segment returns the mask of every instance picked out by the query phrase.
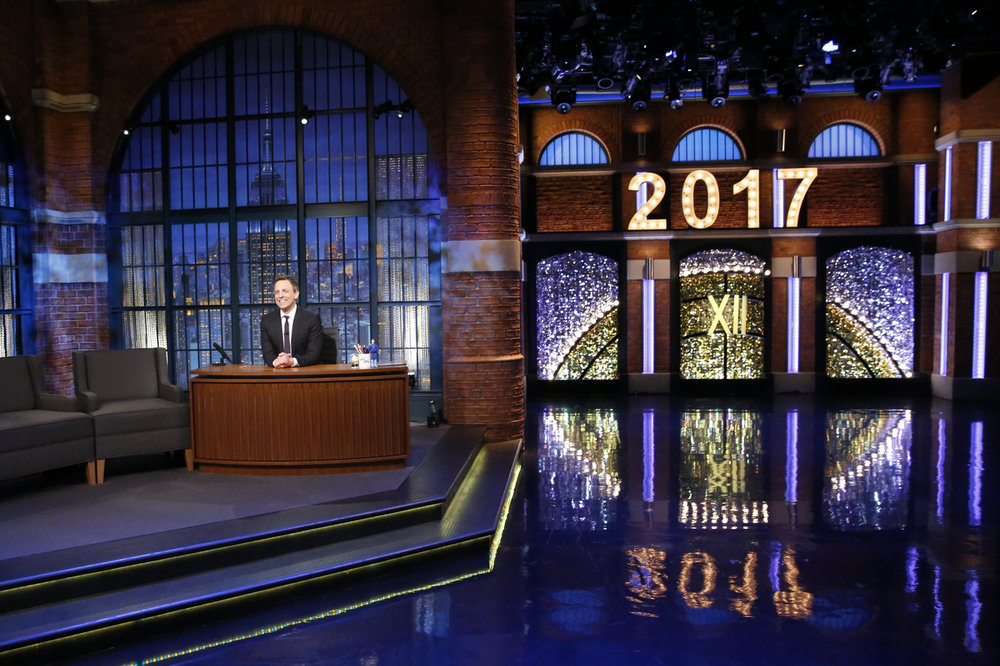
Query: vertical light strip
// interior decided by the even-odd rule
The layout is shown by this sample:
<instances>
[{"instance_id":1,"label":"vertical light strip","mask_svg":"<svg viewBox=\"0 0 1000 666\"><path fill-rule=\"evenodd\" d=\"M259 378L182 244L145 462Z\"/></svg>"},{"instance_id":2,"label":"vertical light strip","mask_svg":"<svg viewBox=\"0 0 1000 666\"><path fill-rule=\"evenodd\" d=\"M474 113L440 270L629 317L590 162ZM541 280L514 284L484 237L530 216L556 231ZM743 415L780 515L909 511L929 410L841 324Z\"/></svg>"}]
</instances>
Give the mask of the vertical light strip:
<instances>
[{"instance_id":1,"label":"vertical light strip","mask_svg":"<svg viewBox=\"0 0 1000 666\"><path fill-rule=\"evenodd\" d=\"M936 517L939 525L943 522L945 493L946 489L946 481L944 473L945 469L946 443L947 437L947 423L946 419L942 418L938 420L938 443L936 467L936 482L937 486L936 499Z\"/></svg>"},{"instance_id":2,"label":"vertical light strip","mask_svg":"<svg viewBox=\"0 0 1000 666\"><path fill-rule=\"evenodd\" d=\"M784 208L784 181L778 178L779 169L772 169L772 204L773 228L783 228L785 225Z\"/></svg>"},{"instance_id":3,"label":"vertical light strip","mask_svg":"<svg viewBox=\"0 0 1000 666\"><path fill-rule=\"evenodd\" d=\"M939 340L939 376L947 376L948 370L949 328L950 324L949 320L950 302L950 273L942 273L941 292L941 310Z\"/></svg>"},{"instance_id":4,"label":"vertical light strip","mask_svg":"<svg viewBox=\"0 0 1000 666\"><path fill-rule=\"evenodd\" d=\"M643 374L649 374L654 372L654 359L655 347L654 343L655 327L655 283L653 279L644 278L642 282L643 334Z\"/></svg>"},{"instance_id":5,"label":"vertical light strip","mask_svg":"<svg viewBox=\"0 0 1000 666\"><path fill-rule=\"evenodd\" d=\"M914 225L926 225L926 164L916 164L914 167Z\"/></svg>"},{"instance_id":6,"label":"vertical light strip","mask_svg":"<svg viewBox=\"0 0 1000 666\"><path fill-rule=\"evenodd\" d=\"M978 143L977 176L977 186L976 215L977 219L988 219L990 215L990 199L992 172L991 161L992 141L983 141Z\"/></svg>"},{"instance_id":7,"label":"vertical light strip","mask_svg":"<svg viewBox=\"0 0 1000 666\"><path fill-rule=\"evenodd\" d=\"M799 277L788 277L787 321L787 373L799 373L800 331L800 304L801 286Z\"/></svg>"},{"instance_id":8,"label":"vertical light strip","mask_svg":"<svg viewBox=\"0 0 1000 666\"><path fill-rule=\"evenodd\" d=\"M983 463L983 421L976 421L971 424L970 441L969 486L969 526L980 527L982 514L981 507L981 498Z\"/></svg>"},{"instance_id":9,"label":"vertical light strip","mask_svg":"<svg viewBox=\"0 0 1000 666\"><path fill-rule=\"evenodd\" d=\"M786 485L785 500L788 503L797 503L797 479L798 463L797 454L798 442L797 438L798 428L798 414L796 410L792 410L786 416L786 474L785 481Z\"/></svg>"},{"instance_id":10,"label":"vertical light strip","mask_svg":"<svg viewBox=\"0 0 1000 666\"><path fill-rule=\"evenodd\" d=\"M966 582L965 590L967 595L966 604L967 617L965 627L964 646L967 651L973 653L982 652L978 632L978 625L982 608L982 603L979 598L979 589L978 572L974 569L967 570L969 578Z\"/></svg>"},{"instance_id":11,"label":"vertical light strip","mask_svg":"<svg viewBox=\"0 0 1000 666\"><path fill-rule=\"evenodd\" d=\"M973 326L973 341L972 378L982 380L985 376L985 371L987 304L988 272L980 271L975 274Z\"/></svg>"},{"instance_id":12,"label":"vertical light strip","mask_svg":"<svg viewBox=\"0 0 1000 666\"><path fill-rule=\"evenodd\" d=\"M655 305L655 292L650 261L648 258L643 271L642 289L643 327L643 374L654 373L654 339L655 327L654 323ZM636 210L640 210L648 201L647 186L653 187L653 183L642 183L636 191Z\"/></svg>"},{"instance_id":13,"label":"vertical light strip","mask_svg":"<svg viewBox=\"0 0 1000 666\"><path fill-rule=\"evenodd\" d=\"M952 177L952 148L948 147L945 152L945 174L943 212L943 221L947 222L951 220Z\"/></svg>"},{"instance_id":14,"label":"vertical light strip","mask_svg":"<svg viewBox=\"0 0 1000 666\"><path fill-rule=\"evenodd\" d=\"M907 594L913 594L917 591L918 585L918 571L919 555L916 547L911 547L907 550L906 565L906 586L905 590Z\"/></svg>"},{"instance_id":15,"label":"vertical light strip","mask_svg":"<svg viewBox=\"0 0 1000 666\"><path fill-rule=\"evenodd\" d=\"M655 467L655 436L654 432L655 422L655 414L653 410L645 410L643 414L643 501L652 503L655 499L655 487L654 483Z\"/></svg>"},{"instance_id":16,"label":"vertical light strip","mask_svg":"<svg viewBox=\"0 0 1000 666\"><path fill-rule=\"evenodd\" d=\"M780 542L772 542L769 560L769 566L768 573L772 591L776 593L781 591L780 576L781 557L782 545Z\"/></svg>"},{"instance_id":17,"label":"vertical light strip","mask_svg":"<svg viewBox=\"0 0 1000 666\"><path fill-rule=\"evenodd\" d=\"M935 565L932 589L932 596L934 608L934 621L933 623L935 635L939 638L941 637L941 628L943 616L943 604L940 595L941 571L940 565Z\"/></svg>"}]
</instances>

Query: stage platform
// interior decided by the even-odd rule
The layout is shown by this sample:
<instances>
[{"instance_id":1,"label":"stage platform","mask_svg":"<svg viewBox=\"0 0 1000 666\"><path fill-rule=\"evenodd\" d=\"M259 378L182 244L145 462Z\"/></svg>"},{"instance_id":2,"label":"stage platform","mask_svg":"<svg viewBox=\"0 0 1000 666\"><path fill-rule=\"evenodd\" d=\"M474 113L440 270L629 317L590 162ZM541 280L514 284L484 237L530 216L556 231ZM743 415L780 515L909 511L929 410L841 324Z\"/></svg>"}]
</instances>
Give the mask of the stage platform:
<instances>
[{"instance_id":1,"label":"stage platform","mask_svg":"<svg viewBox=\"0 0 1000 666\"><path fill-rule=\"evenodd\" d=\"M186 471L178 458L138 459L108 469L105 485L89 486L68 476L72 469L0 485L0 645L0 663L24 663L82 657L223 617L230 620L244 610L256 610L317 587L356 586L377 575L383 581L394 567L405 566L408 572L441 559L471 558L473 567L487 568L506 502L516 482L522 441L483 443L483 428L463 426L433 428L411 423L411 455L404 469L351 474L275 477L224 475Z\"/></svg>"}]
</instances>

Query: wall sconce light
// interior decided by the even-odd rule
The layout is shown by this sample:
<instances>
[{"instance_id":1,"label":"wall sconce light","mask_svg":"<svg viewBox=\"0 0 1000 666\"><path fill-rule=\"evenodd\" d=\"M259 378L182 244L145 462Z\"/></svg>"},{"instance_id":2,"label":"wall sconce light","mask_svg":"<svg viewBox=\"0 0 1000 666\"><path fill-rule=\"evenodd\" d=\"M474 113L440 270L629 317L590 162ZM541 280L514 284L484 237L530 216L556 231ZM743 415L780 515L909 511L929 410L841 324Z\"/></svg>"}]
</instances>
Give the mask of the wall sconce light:
<instances>
[{"instance_id":1,"label":"wall sconce light","mask_svg":"<svg viewBox=\"0 0 1000 666\"><path fill-rule=\"evenodd\" d=\"M986 249L981 251L980 260L980 270L987 272L991 270L993 266L994 254L994 249Z\"/></svg>"},{"instance_id":2,"label":"wall sconce light","mask_svg":"<svg viewBox=\"0 0 1000 666\"><path fill-rule=\"evenodd\" d=\"M301 125L307 125L310 121L315 115L315 112L308 107L307 105L303 105L301 112L300 110L299 118Z\"/></svg>"}]
</instances>

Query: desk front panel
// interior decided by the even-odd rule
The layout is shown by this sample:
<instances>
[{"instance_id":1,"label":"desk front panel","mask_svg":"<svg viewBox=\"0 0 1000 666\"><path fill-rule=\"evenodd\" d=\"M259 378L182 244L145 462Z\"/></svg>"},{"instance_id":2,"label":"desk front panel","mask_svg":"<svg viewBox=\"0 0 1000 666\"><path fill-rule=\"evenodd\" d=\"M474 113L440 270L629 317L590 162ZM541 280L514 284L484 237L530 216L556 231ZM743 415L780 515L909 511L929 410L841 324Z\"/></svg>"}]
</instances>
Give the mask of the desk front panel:
<instances>
[{"instance_id":1,"label":"desk front panel","mask_svg":"<svg viewBox=\"0 0 1000 666\"><path fill-rule=\"evenodd\" d=\"M408 388L406 371L391 373L344 372L340 366L330 366L340 368L336 372L274 373L263 367L261 373L232 371L228 374L205 372L196 375L190 382L192 429L194 460L201 470L253 474L299 474L378 469L402 467L409 455Z\"/></svg>"}]
</instances>

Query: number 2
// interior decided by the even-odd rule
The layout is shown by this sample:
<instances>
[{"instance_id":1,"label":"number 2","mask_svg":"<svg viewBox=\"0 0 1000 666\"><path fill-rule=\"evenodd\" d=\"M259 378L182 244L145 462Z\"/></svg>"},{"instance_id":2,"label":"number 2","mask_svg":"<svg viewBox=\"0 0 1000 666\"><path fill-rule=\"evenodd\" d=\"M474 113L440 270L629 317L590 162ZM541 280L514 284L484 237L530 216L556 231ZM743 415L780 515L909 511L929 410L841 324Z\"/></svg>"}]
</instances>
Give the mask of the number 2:
<instances>
[{"instance_id":1,"label":"number 2","mask_svg":"<svg viewBox=\"0 0 1000 666\"><path fill-rule=\"evenodd\" d=\"M628 226L628 230L659 230L666 229L666 219L648 219L648 215L661 203L665 195L666 187L664 179L659 175L649 172L636 173L629 183L629 190L638 191L646 183L653 183L653 193L631 218Z\"/></svg>"}]
</instances>

